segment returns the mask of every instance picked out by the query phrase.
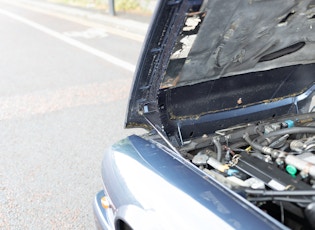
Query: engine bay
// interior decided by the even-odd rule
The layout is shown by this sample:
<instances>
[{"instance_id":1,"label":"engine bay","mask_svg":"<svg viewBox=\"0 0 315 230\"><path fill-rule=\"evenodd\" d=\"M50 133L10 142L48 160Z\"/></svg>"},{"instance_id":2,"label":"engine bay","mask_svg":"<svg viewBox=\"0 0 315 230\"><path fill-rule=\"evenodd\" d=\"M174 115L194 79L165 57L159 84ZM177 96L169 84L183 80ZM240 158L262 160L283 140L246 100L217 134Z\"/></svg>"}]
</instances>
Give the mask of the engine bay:
<instances>
[{"instance_id":1,"label":"engine bay","mask_svg":"<svg viewBox=\"0 0 315 230\"><path fill-rule=\"evenodd\" d=\"M207 174L247 199L273 217L292 229L315 229L315 113L311 111L310 113L297 115L290 115L238 125L216 131L211 135L204 134L202 137L193 139L185 143L179 150L182 155Z\"/></svg>"}]
</instances>

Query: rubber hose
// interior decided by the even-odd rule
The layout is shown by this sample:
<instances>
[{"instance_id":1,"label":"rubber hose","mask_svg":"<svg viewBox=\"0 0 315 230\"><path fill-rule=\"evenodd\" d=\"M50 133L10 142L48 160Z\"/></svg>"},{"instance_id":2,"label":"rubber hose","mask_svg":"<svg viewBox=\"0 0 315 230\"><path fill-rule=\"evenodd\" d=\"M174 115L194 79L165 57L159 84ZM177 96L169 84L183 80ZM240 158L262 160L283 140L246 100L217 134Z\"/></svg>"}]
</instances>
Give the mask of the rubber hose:
<instances>
[{"instance_id":1,"label":"rubber hose","mask_svg":"<svg viewBox=\"0 0 315 230\"><path fill-rule=\"evenodd\" d=\"M260 151L263 152L263 146L260 145L252 141L249 137L248 133L245 133L243 137L246 142L255 149Z\"/></svg>"},{"instance_id":2,"label":"rubber hose","mask_svg":"<svg viewBox=\"0 0 315 230\"><path fill-rule=\"evenodd\" d=\"M213 138L213 142L217 150L216 153L217 151L217 160L221 162L222 154L222 147L219 141L215 138Z\"/></svg>"},{"instance_id":3,"label":"rubber hose","mask_svg":"<svg viewBox=\"0 0 315 230\"><path fill-rule=\"evenodd\" d=\"M257 142L260 143L266 139L267 138L274 136L289 134L293 134L310 133L314 133L315 135L315 127L293 127L291 128L287 128L274 131L266 135L262 136L261 135L258 139L257 137Z\"/></svg>"}]
</instances>

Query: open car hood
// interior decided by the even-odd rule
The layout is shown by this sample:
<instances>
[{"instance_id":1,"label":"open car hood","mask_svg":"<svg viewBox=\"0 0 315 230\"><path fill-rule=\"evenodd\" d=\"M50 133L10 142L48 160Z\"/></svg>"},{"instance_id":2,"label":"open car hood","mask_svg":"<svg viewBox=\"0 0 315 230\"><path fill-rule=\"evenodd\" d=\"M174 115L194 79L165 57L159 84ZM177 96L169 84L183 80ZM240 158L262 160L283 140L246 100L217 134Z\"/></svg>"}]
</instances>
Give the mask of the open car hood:
<instances>
[{"instance_id":1,"label":"open car hood","mask_svg":"<svg viewBox=\"0 0 315 230\"><path fill-rule=\"evenodd\" d=\"M200 0L170 0L159 2L145 42L135 75L133 88L130 97L128 112L126 122L126 127L142 127L150 129L152 124L176 143L180 143L192 138L237 124L292 113L296 113L306 97L314 91L315 53L314 33L315 27L315 0L300 1L288 0L260 1L262 0L235 1L223 0L204 1Z\"/></svg>"}]
</instances>

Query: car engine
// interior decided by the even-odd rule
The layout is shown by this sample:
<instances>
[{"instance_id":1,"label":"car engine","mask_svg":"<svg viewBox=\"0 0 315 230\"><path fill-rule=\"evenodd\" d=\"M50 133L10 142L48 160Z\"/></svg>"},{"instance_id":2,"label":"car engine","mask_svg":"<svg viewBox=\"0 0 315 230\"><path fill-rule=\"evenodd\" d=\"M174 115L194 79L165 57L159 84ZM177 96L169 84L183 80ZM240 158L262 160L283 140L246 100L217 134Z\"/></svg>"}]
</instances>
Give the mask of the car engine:
<instances>
[{"instance_id":1,"label":"car engine","mask_svg":"<svg viewBox=\"0 0 315 230\"><path fill-rule=\"evenodd\" d=\"M214 135L203 135L184 144L180 151L188 159L207 174L239 194L284 224L293 229L304 229L315 228L315 114L311 112L307 114L294 115L243 124L216 131Z\"/></svg>"}]
</instances>

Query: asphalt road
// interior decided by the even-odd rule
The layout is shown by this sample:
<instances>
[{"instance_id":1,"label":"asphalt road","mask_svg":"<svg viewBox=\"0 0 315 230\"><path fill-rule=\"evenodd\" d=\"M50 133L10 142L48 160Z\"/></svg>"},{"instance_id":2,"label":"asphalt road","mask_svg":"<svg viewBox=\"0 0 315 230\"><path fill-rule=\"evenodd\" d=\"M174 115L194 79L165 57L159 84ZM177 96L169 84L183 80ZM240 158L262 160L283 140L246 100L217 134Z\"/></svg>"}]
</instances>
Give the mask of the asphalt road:
<instances>
[{"instance_id":1,"label":"asphalt road","mask_svg":"<svg viewBox=\"0 0 315 230\"><path fill-rule=\"evenodd\" d=\"M101 159L107 146L129 134L144 132L140 130L124 130L123 127L127 102L134 69L141 47L144 34L132 28L131 21L121 21L108 17L104 23L92 21L74 14L68 15L66 11L51 11L49 7L31 3L33 1L0 0L0 176L0 229L95 229L92 205L94 196L102 187L100 172ZM130 23L127 27L129 31L123 26L124 22Z\"/></svg>"}]
</instances>

